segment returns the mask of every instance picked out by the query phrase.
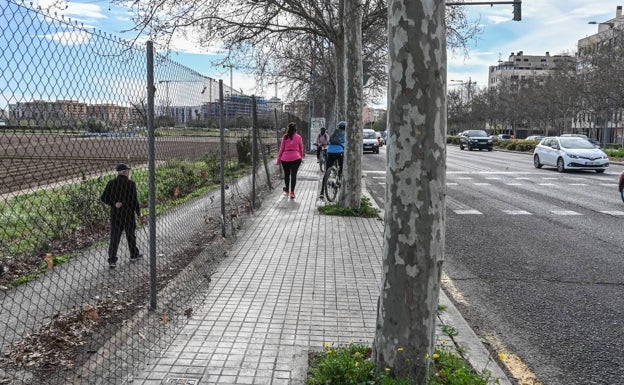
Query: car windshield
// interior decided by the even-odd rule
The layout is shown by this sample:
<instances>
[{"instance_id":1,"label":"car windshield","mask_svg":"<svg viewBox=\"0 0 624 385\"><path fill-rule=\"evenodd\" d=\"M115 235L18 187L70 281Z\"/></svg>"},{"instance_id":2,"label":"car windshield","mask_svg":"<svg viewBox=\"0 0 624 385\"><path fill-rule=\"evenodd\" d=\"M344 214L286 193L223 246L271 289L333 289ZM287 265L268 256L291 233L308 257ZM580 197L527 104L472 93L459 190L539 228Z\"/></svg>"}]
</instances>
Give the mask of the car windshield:
<instances>
[{"instance_id":1,"label":"car windshield","mask_svg":"<svg viewBox=\"0 0 624 385\"><path fill-rule=\"evenodd\" d=\"M565 148L574 149L595 149L594 145L587 140L580 137L560 137L560 143L561 147Z\"/></svg>"},{"instance_id":2,"label":"car windshield","mask_svg":"<svg viewBox=\"0 0 624 385\"><path fill-rule=\"evenodd\" d=\"M377 136L376 132L366 132L365 130L364 135L364 139L376 139L377 137Z\"/></svg>"},{"instance_id":3,"label":"car windshield","mask_svg":"<svg viewBox=\"0 0 624 385\"><path fill-rule=\"evenodd\" d=\"M488 136L486 132L481 130L471 130L466 132L466 135L472 137L486 137Z\"/></svg>"}]
</instances>

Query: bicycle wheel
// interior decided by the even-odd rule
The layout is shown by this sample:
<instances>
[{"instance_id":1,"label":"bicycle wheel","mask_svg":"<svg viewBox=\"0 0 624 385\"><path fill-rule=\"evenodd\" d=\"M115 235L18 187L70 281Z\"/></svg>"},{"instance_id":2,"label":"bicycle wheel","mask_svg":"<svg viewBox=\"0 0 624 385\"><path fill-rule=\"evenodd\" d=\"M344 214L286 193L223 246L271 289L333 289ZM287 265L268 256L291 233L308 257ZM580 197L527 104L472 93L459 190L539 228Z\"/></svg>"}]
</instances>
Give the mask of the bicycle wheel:
<instances>
[{"instance_id":1,"label":"bicycle wheel","mask_svg":"<svg viewBox=\"0 0 624 385\"><path fill-rule=\"evenodd\" d=\"M336 198L338 194L340 186L340 180L338 175L338 171L337 167L332 166L326 170L325 177L325 196L329 202L333 202Z\"/></svg>"}]
</instances>

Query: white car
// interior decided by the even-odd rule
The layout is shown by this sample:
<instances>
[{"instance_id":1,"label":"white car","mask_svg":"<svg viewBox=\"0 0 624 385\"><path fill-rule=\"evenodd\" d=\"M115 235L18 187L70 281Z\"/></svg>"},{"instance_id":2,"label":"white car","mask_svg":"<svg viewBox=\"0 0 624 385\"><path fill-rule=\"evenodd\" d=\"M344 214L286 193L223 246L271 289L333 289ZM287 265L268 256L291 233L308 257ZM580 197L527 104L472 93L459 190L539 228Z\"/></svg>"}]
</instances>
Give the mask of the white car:
<instances>
[{"instance_id":1,"label":"white car","mask_svg":"<svg viewBox=\"0 0 624 385\"><path fill-rule=\"evenodd\" d=\"M377 154L379 153L379 142L377 132L371 129L363 129L363 152L370 151Z\"/></svg>"},{"instance_id":2,"label":"white car","mask_svg":"<svg viewBox=\"0 0 624 385\"><path fill-rule=\"evenodd\" d=\"M556 167L559 172L563 172L567 170L594 170L598 173L603 173L609 166L609 158L603 151L597 148L587 140L577 136L571 136L565 137L547 137L541 140L539 144L535 147L533 154L533 159L534 167L539 168L543 166L551 166Z\"/></svg>"}]
</instances>

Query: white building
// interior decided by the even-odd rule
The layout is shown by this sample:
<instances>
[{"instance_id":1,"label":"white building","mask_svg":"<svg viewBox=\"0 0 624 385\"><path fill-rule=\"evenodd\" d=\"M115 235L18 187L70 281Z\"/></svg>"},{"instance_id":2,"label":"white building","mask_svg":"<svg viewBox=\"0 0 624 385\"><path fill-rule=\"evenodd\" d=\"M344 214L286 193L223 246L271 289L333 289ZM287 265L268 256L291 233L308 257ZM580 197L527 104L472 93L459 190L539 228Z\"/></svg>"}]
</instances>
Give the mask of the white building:
<instances>
[{"instance_id":1,"label":"white building","mask_svg":"<svg viewBox=\"0 0 624 385\"><path fill-rule=\"evenodd\" d=\"M512 52L507 61L499 61L498 65L489 67L488 84L489 89L495 88L505 79L513 81L521 81L527 79L545 75L551 70L555 69L561 61L572 61L576 59L569 55L556 55L552 56L547 51L544 56L536 55L525 55L522 50L516 53Z\"/></svg>"}]
</instances>

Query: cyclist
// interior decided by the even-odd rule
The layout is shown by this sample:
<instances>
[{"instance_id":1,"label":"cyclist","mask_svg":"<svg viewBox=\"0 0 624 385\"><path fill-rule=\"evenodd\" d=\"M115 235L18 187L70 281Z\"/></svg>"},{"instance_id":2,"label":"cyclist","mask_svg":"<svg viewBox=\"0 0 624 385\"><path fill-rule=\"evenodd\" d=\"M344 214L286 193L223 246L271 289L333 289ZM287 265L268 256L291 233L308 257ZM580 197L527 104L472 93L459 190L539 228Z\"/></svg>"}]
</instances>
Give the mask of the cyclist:
<instances>
[{"instance_id":1,"label":"cyclist","mask_svg":"<svg viewBox=\"0 0 624 385\"><path fill-rule=\"evenodd\" d=\"M342 174L345 144L346 140L346 121L340 121L331 136L329 142L327 149L327 154L326 169L330 169L336 160L338 162L339 174L340 176ZM320 199L324 199L325 181L324 177L321 186Z\"/></svg>"},{"instance_id":2,"label":"cyclist","mask_svg":"<svg viewBox=\"0 0 624 385\"><path fill-rule=\"evenodd\" d=\"M321 127L320 132L316 139L315 145L317 149L317 162L321 161L320 160L320 156L322 150L323 151L327 147L329 140L329 138L326 132L326 128L325 127Z\"/></svg>"}]
</instances>

